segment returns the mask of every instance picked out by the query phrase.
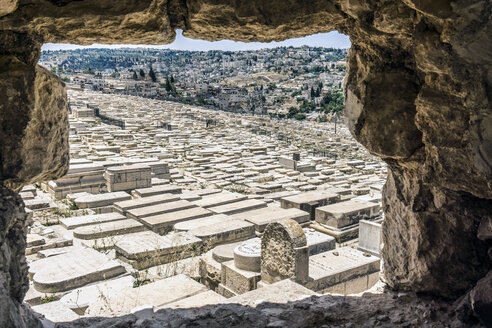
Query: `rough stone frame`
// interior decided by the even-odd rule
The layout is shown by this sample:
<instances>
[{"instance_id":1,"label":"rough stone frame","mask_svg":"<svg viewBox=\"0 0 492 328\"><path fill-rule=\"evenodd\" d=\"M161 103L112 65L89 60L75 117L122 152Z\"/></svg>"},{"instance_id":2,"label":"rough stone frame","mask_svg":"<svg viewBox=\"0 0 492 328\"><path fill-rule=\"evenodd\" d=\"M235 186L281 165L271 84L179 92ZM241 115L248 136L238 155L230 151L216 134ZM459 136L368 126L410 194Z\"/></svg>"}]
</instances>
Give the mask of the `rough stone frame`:
<instances>
[{"instance_id":1,"label":"rough stone frame","mask_svg":"<svg viewBox=\"0 0 492 328\"><path fill-rule=\"evenodd\" d=\"M352 45L348 58L348 71L345 90L350 129L357 140L389 164L390 173L382 195L386 217L383 228L384 281L393 289L419 292L454 299L464 295L466 303L478 313L490 313L491 277L490 227L492 203L492 4L488 1L407 0L395 1L347 0L271 1L183 0L76 1L68 0L0 0L0 178L2 195L0 201L0 251L1 308L9 312L10 322L19 322L20 304L25 292L25 264L23 257L25 217L19 197L12 192L31 182L58 177L66 172L68 160L66 96L62 81L37 65L41 43L45 42L162 44L172 42L176 28L182 28L185 36L209 40L270 41L330 31L335 29L350 36Z\"/></svg>"}]
</instances>

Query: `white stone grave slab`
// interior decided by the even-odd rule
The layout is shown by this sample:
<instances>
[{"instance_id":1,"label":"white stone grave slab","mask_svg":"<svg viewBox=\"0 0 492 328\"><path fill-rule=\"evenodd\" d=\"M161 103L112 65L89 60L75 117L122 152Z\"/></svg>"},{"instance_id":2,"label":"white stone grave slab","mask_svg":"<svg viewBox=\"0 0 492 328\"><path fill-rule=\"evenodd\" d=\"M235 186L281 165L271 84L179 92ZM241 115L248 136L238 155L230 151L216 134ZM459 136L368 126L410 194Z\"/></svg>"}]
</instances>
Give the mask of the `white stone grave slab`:
<instances>
[{"instance_id":1,"label":"white stone grave slab","mask_svg":"<svg viewBox=\"0 0 492 328\"><path fill-rule=\"evenodd\" d=\"M345 294L361 292L369 288L368 284L370 280L369 275L379 272L380 266L380 259L374 256L347 246L330 251L317 254L309 257L309 280L304 286L315 291L323 292L331 288L342 287ZM341 286L338 285L349 283L348 291L345 285ZM356 283L355 286L350 286L350 282Z\"/></svg>"},{"instance_id":2,"label":"white stone grave slab","mask_svg":"<svg viewBox=\"0 0 492 328\"><path fill-rule=\"evenodd\" d=\"M216 214L220 214L231 215L239 213L246 212L261 208L267 208L267 203L258 200L252 199L245 200L227 204L212 207L208 207L208 209Z\"/></svg>"},{"instance_id":3,"label":"white stone grave slab","mask_svg":"<svg viewBox=\"0 0 492 328\"><path fill-rule=\"evenodd\" d=\"M114 246L117 256L129 263L136 268L140 269L162 264L171 261L177 261L192 256L196 256L201 254L202 241L198 238L188 233L172 233L162 236L150 231L126 235L126 238L117 241Z\"/></svg>"},{"instance_id":4,"label":"white stone grave slab","mask_svg":"<svg viewBox=\"0 0 492 328\"><path fill-rule=\"evenodd\" d=\"M170 303L160 307L157 307L156 310L165 308L178 309L196 308L203 307L209 305L213 305L220 304L225 302L226 298L211 290L208 290L195 295L190 296L178 301Z\"/></svg>"},{"instance_id":5,"label":"white stone grave slab","mask_svg":"<svg viewBox=\"0 0 492 328\"><path fill-rule=\"evenodd\" d=\"M291 208L296 208L307 212L311 214L311 219L314 219L315 215L315 208L329 204L337 203L340 199L340 195L334 193L323 191L314 191L286 197L280 199L281 207L286 209Z\"/></svg>"},{"instance_id":6,"label":"white stone grave slab","mask_svg":"<svg viewBox=\"0 0 492 328\"><path fill-rule=\"evenodd\" d=\"M193 202L195 204L202 207L207 208L236 202L248 199L246 195L245 195L233 193L221 193L219 194L215 194L208 196L204 197L200 200Z\"/></svg>"},{"instance_id":7,"label":"white stone grave slab","mask_svg":"<svg viewBox=\"0 0 492 328\"><path fill-rule=\"evenodd\" d=\"M93 303L104 298L114 295L124 289L129 289L133 288L134 278L129 275L123 277L114 279L91 285L78 288L63 296L60 301L63 305L80 315L83 315L88 306Z\"/></svg>"},{"instance_id":8,"label":"white stone grave slab","mask_svg":"<svg viewBox=\"0 0 492 328\"><path fill-rule=\"evenodd\" d=\"M90 208L106 206L111 205L116 202L127 200L131 199L131 196L127 193L123 191L116 192L112 192L99 194L95 195L91 195L79 197L75 199L75 204L80 208Z\"/></svg>"},{"instance_id":9,"label":"white stone grave slab","mask_svg":"<svg viewBox=\"0 0 492 328\"><path fill-rule=\"evenodd\" d=\"M371 254L380 257L382 227L381 223L364 220L359 220L359 238L358 249L364 252L367 252Z\"/></svg>"},{"instance_id":10,"label":"white stone grave slab","mask_svg":"<svg viewBox=\"0 0 492 328\"><path fill-rule=\"evenodd\" d=\"M103 214L99 214L82 216L65 218L59 219L62 226L69 230L84 226L95 224L115 221L122 220L126 219L126 217L118 213L107 213Z\"/></svg>"},{"instance_id":11,"label":"white stone grave slab","mask_svg":"<svg viewBox=\"0 0 492 328\"><path fill-rule=\"evenodd\" d=\"M231 242L254 237L255 233L254 225L248 222L241 220L233 219L211 225L199 227L189 231L193 235L212 245Z\"/></svg>"},{"instance_id":12,"label":"white stone grave slab","mask_svg":"<svg viewBox=\"0 0 492 328\"><path fill-rule=\"evenodd\" d=\"M212 254L212 258L216 261L220 263L232 260L234 259L234 250L235 248L243 243L243 241L239 241L239 242L224 244L216 246L211 250Z\"/></svg>"},{"instance_id":13,"label":"white stone grave slab","mask_svg":"<svg viewBox=\"0 0 492 328\"><path fill-rule=\"evenodd\" d=\"M142 223L132 219L123 220L108 222L80 227L76 228L73 232L73 237L86 240L126 234L143 231L147 229Z\"/></svg>"},{"instance_id":14,"label":"white stone grave slab","mask_svg":"<svg viewBox=\"0 0 492 328\"><path fill-rule=\"evenodd\" d=\"M32 210L47 208L50 206L49 201L50 200L38 198L33 198L35 199L26 200L24 201L25 207L26 207Z\"/></svg>"},{"instance_id":15,"label":"white stone grave slab","mask_svg":"<svg viewBox=\"0 0 492 328\"><path fill-rule=\"evenodd\" d=\"M144 305L150 305L156 308L162 308L167 305L207 291L207 288L203 285L186 276L181 274L141 286L137 288L125 289L108 297L104 300L99 300L89 306L86 312L86 316L118 316L130 313L133 308Z\"/></svg>"},{"instance_id":16,"label":"white stone grave slab","mask_svg":"<svg viewBox=\"0 0 492 328\"><path fill-rule=\"evenodd\" d=\"M149 188L145 188L137 189L133 192L136 197L148 197L163 194L181 194L182 190L180 186L171 185L165 184L167 185L162 185L154 186Z\"/></svg>"},{"instance_id":17,"label":"white stone grave slab","mask_svg":"<svg viewBox=\"0 0 492 328\"><path fill-rule=\"evenodd\" d=\"M245 220L254 224L256 231L263 232L266 227L269 223L276 222L285 219L292 219L301 224L310 221L310 216L308 212L300 210L296 208L291 208L287 209L279 208L268 207L257 211L255 211L233 216L235 217L239 217Z\"/></svg>"},{"instance_id":18,"label":"white stone grave slab","mask_svg":"<svg viewBox=\"0 0 492 328\"><path fill-rule=\"evenodd\" d=\"M373 218L379 215L380 208L379 204L349 200L344 202L324 206L316 208L316 221L325 225L336 228L340 228L358 223L362 219L368 219Z\"/></svg>"},{"instance_id":19,"label":"white stone grave slab","mask_svg":"<svg viewBox=\"0 0 492 328\"><path fill-rule=\"evenodd\" d=\"M310 228L304 228L303 230L306 236L307 243L309 250L309 256L315 255L319 253L335 249L336 247L336 242L335 238L327 234L319 232L314 229Z\"/></svg>"},{"instance_id":20,"label":"white stone grave slab","mask_svg":"<svg viewBox=\"0 0 492 328\"><path fill-rule=\"evenodd\" d=\"M221 214L212 215L212 216L195 219L178 223L174 225L174 229L178 231L188 231L202 227L219 223L229 220L233 220L233 217Z\"/></svg>"},{"instance_id":21,"label":"white stone grave slab","mask_svg":"<svg viewBox=\"0 0 492 328\"><path fill-rule=\"evenodd\" d=\"M30 247L37 246L45 244L45 239L44 237L37 234L29 233L26 236L26 247Z\"/></svg>"},{"instance_id":22,"label":"white stone grave slab","mask_svg":"<svg viewBox=\"0 0 492 328\"><path fill-rule=\"evenodd\" d=\"M65 306L59 301L54 301L48 303L37 305L32 307L32 310L37 313L42 314L45 318L53 323L62 322L68 322L73 321L79 319L79 315L78 315L73 311Z\"/></svg>"},{"instance_id":23,"label":"white stone grave slab","mask_svg":"<svg viewBox=\"0 0 492 328\"><path fill-rule=\"evenodd\" d=\"M111 278L124 273L125 268L115 261L111 260L105 255L93 249L87 248L82 248L70 252L36 261L31 263L29 269L36 290L43 292L53 292L64 291L98 281Z\"/></svg>"},{"instance_id":24,"label":"white stone grave slab","mask_svg":"<svg viewBox=\"0 0 492 328\"><path fill-rule=\"evenodd\" d=\"M166 203L138 208L132 209L127 211L127 217L134 219L140 219L161 214L179 211L198 206L192 202L190 202L183 200L178 201L170 202Z\"/></svg>"},{"instance_id":25,"label":"white stone grave slab","mask_svg":"<svg viewBox=\"0 0 492 328\"><path fill-rule=\"evenodd\" d=\"M153 231L157 233L162 234L171 230L173 226L177 223L203 217L211 216L214 213L210 210L199 207L194 207L188 209L147 217L140 219L143 224Z\"/></svg>"},{"instance_id":26,"label":"white stone grave slab","mask_svg":"<svg viewBox=\"0 0 492 328\"><path fill-rule=\"evenodd\" d=\"M161 194L142 198L138 198L119 202L117 202L113 205L116 211L120 213L125 214L129 210L149 206L176 201L180 199L179 196L171 194Z\"/></svg>"},{"instance_id":27,"label":"white stone grave slab","mask_svg":"<svg viewBox=\"0 0 492 328\"><path fill-rule=\"evenodd\" d=\"M301 300L318 294L289 279L286 279L248 292L228 299L226 302L244 305L246 306L255 307L263 302L267 302L279 304Z\"/></svg>"}]
</instances>

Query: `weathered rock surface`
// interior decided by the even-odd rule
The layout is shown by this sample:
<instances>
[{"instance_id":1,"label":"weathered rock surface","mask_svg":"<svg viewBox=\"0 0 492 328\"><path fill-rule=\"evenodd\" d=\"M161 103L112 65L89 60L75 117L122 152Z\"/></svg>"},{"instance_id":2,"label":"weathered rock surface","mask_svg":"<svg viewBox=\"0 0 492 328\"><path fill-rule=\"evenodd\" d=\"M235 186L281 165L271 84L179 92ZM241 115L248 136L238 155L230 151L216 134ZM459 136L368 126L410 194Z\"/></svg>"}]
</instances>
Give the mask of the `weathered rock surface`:
<instances>
[{"instance_id":1,"label":"weathered rock surface","mask_svg":"<svg viewBox=\"0 0 492 328\"><path fill-rule=\"evenodd\" d=\"M25 257L27 219L22 200L19 195L4 187L0 187L0 327L41 327L29 308L21 303L28 289L27 265Z\"/></svg>"},{"instance_id":2,"label":"weathered rock surface","mask_svg":"<svg viewBox=\"0 0 492 328\"><path fill-rule=\"evenodd\" d=\"M492 271L487 274L487 276L480 280L470 293L470 300L471 306L474 312L480 319L481 323L488 327L492 326Z\"/></svg>"},{"instance_id":3,"label":"weathered rock surface","mask_svg":"<svg viewBox=\"0 0 492 328\"><path fill-rule=\"evenodd\" d=\"M384 258L385 281L395 288L408 290L432 292L450 297L457 291L464 291L487 273L490 263L487 254L487 243L476 238L481 218L489 216L492 201L478 198L464 192L458 192L437 188L421 181L417 177L401 170L394 170L389 175L384 191L386 219L383 223L383 237L385 245L382 251ZM463 265L450 265L450 263L463 263ZM421 282L416 286L415 281Z\"/></svg>"},{"instance_id":4,"label":"weathered rock surface","mask_svg":"<svg viewBox=\"0 0 492 328\"><path fill-rule=\"evenodd\" d=\"M183 28L185 36L213 40L226 38L245 41L269 41L301 36L336 29L351 36L352 46L348 60L349 67L345 91L349 125L354 136L372 152L386 160L392 172L383 194L386 219L383 228L384 278L392 288L427 292L455 298L475 285L492 268L487 243L477 237L478 227L483 217L490 216L492 196L492 8L491 1L390 1L348 0L306 2L299 0L286 2L266 1L165 0L112 2L102 1L13 1L0 1L0 95L6 95L0 106L0 181L12 189L37 179L47 179L64 173L67 162L66 122L63 85L48 72L35 68L41 42L104 43L166 43L173 40L176 28Z\"/></svg>"},{"instance_id":5,"label":"weathered rock surface","mask_svg":"<svg viewBox=\"0 0 492 328\"><path fill-rule=\"evenodd\" d=\"M382 292L379 286L360 296L335 296L329 295L308 297L301 300L282 304L263 302L253 307L249 307L238 304L223 304L187 309L163 309L156 312L150 317L144 319L134 315L112 318L85 318L69 323L60 323L56 327L129 327L246 327L262 328L267 327L290 327L294 328L307 327L399 327L480 327L479 322L469 317L467 321L462 321L454 314L450 314L449 309L452 304L428 298L420 298L411 293Z\"/></svg>"},{"instance_id":6,"label":"weathered rock surface","mask_svg":"<svg viewBox=\"0 0 492 328\"><path fill-rule=\"evenodd\" d=\"M0 0L0 17L8 14L12 12L16 9L17 9L18 1L16 0Z\"/></svg>"},{"instance_id":7,"label":"weathered rock surface","mask_svg":"<svg viewBox=\"0 0 492 328\"><path fill-rule=\"evenodd\" d=\"M0 41L3 53L0 57L0 94L6 96L0 104L0 180L6 186L12 189L17 189L33 181L40 181L55 178L64 174L68 165L68 115L66 95L64 83L52 73L36 64L39 56L39 43L28 34L5 31L0 31Z\"/></svg>"}]
</instances>

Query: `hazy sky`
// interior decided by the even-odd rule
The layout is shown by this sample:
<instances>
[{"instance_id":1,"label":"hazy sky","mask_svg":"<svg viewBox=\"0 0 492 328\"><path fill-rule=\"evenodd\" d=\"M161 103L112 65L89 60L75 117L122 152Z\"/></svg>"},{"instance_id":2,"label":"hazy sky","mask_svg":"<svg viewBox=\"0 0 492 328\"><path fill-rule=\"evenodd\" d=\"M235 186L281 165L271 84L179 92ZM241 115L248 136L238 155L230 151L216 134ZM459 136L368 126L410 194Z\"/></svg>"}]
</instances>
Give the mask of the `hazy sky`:
<instances>
[{"instance_id":1,"label":"hazy sky","mask_svg":"<svg viewBox=\"0 0 492 328\"><path fill-rule=\"evenodd\" d=\"M183 37L181 30L177 30L176 40L171 44L159 46L153 45L108 45L94 44L90 46L81 46L70 44L58 44L48 43L43 45L42 50L63 50L85 48L110 48L133 47L146 47L164 49L187 50L198 50L202 51L213 50L227 50L231 51L238 50L254 50L264 48L271 48L281 46L300 46L304 45L340 48L346 48L350 47L350 42L348 37L335 31L334 32L317 34L301 38L296 38L278 42L263 43L259 42L253 42L249 43L226 40L213 42L200 40L195 40Z\"/></svg>"}]
</instances>

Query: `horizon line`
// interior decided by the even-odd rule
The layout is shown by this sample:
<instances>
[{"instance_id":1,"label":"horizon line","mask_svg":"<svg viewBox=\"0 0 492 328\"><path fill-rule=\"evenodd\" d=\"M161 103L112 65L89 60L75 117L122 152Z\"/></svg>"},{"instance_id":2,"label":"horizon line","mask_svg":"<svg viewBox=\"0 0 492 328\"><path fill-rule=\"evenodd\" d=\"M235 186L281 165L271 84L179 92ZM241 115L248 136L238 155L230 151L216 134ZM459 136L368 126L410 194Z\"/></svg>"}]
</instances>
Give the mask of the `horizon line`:
<instances>
[{"instance_id":1,"label":"horizon line","mask_svg":"<svg viewBox=\"0 0 492 328\"><path fill-rule=\"evenodd\" d=\"M143 49L166 50L191 51L201 52L214 51L255 51L274 48L285 47L303 47L301 46L343 49L348 49L351 45L349 37L334 31L327 33L320 33L300 38L287 39L283 41L261 42L244 42L228 40L212 41L199 40L187 38L182 35L182 30L176 30L176 39L172 43L165 45L149 45L117 44L115 45L95 44L84 46L72 44L54 43L47 43L42 46L41 51L47 51L89 49Z\"/></svg>"}]
</instances>

